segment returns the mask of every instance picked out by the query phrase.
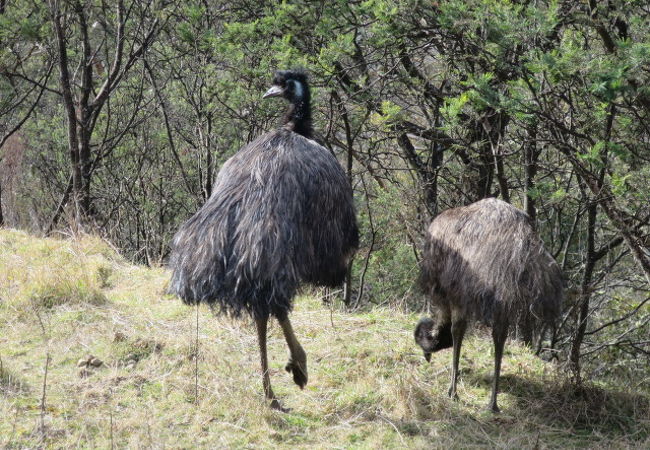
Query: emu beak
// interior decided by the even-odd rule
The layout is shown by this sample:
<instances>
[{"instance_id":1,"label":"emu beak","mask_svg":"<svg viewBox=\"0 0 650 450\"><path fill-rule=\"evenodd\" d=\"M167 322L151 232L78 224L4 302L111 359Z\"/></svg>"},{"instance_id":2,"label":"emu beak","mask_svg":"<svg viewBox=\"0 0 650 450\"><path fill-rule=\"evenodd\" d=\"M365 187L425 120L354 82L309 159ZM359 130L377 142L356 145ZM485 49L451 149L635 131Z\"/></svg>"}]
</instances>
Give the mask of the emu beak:
<instances>
[{"instance_id":1,"label":"emu beak","mask_svg":"<svg viewBox=\"0 0 650 450\"><path fill-rule=\"evenodd\" d=\"M278 86L274 85L262 96L263 99L267 98L280 96L284 93L284 89Z\"/></svg>"},{"instance_id":2,"label":"emu beak","mask_svg":"<svg viewBox=\"0 0 650 450\"><path fill-rule=\"evenodd\" d=\"M424 357L427 362L430 362L431 356L431 352L427 352L425 351L424 353Z\"/></svg>"}]
</instances>

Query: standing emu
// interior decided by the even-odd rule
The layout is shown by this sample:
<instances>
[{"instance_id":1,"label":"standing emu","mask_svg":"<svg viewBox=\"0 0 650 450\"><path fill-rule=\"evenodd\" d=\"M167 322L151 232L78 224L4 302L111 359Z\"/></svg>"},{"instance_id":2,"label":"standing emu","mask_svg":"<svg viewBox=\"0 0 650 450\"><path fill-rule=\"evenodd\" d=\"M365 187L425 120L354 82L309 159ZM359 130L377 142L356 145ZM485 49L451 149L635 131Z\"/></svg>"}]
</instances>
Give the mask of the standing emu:
<instances>
[{"instance_id":1,"label":"standing emu","mask_svg":"<svg viewBox=\"0 0 650 450\"><path fill-rule=\"evenodd\" d=\"M461 344L469 322L477 320L492 328L495 361L493 382L489 409L498 413L497 396L502 353L510 324L530 313L533 323L541 321L552 324L559 314L563 295L563 284L561 270L534 231L526 214L505 202L490 197L470 205L443 211L429 226L421 264L420 285L431 300L438 313L437 321L427 318L420 319L415 330L415 341L423 348L425 360L430 361L431 353L453 346L452 377L448 396L457 399L456 387Z\"/></svg>"},{"instance_id":2,"label":"standing emu","mask_svg":"<svg viewBox=\"0 0 650 450\"><path fill-rule=\"evenodd\" d=\"M290 351L290 358L285 370L292 373L294 382L302 389L308 380L306 354L295 336L288 317L297 288L303 283L324 286L337 286L344 280L349 262L358 245L358 234L351 187L342 168L332 153L312 140L310 96L306 75L298 71L277 71L272 86L262 98L283 96L290 104L281 128L263 135L241 149L224 164L217 177L211 196L201 209L182 226L173 239L170 262L173 272L169 289L189 305L204 302L221 311L236 317L245 312L252 316L256 324L265 395L274 409L283 410L271 389L266 348L267 324L270 315L278 319Z\"/></svg>"}]
</instances>

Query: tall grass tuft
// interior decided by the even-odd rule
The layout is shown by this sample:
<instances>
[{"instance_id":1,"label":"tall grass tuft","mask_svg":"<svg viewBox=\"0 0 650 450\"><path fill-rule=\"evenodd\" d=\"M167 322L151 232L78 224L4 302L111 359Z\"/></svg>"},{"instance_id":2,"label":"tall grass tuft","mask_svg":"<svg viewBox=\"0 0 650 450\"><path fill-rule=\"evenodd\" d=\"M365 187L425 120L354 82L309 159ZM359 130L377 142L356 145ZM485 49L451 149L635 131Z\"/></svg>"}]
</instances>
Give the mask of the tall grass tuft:
<instances>
[{"instance_id":1,"label":"tall grass tuft","mask_svg":"<svg viewBox=\"0 0 650 450\"><path fill-rule=\"evenodd\" d=\"M100 305L105 303L107 299L103 289L110 287L112 275L116 266L123 263L121 257L106 243L96 237L84 236L71 241L52 238L42 239L35 239L23 232L12 230L4 230L0 236L0 308L9 308L14 310L20 315L34 308L46 309L65 304L85 304Z\"/></svg>"}]
</instances>

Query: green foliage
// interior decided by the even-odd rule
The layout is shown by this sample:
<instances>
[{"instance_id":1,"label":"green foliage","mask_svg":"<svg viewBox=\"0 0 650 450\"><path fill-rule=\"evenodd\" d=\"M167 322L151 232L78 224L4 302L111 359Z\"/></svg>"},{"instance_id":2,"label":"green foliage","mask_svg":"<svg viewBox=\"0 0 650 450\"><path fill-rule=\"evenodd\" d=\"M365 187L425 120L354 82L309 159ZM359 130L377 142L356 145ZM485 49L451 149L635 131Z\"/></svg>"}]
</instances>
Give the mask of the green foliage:
<instances>
[{"instance_id":1,"label":"green foliage","mask_svg":"<svg viewBox=\"0 0 650 450\"><path fill-rule=\"evenodd\" d=\"M154 265L165 260L173 233L208 198L210 185L223 163L246 143L276 126L283 104L277 100L261 101L274 70L301 66L310 72L316 136L344 162L352 155L352 178L361 229L361 246L354 262L352 292L360 292L361 276L365 277L360 307L388 304L418 308L424 303L412 285L417 276L417 253L425 227L435 213L488 196L509 197L512 204L534 210L536 229L564 269L570 293L582 286L587 265L587 206L597 202L595 250L602 251L591 276L588 333L584 363L592 373L640 374L648 355L636 347L648 329L645 310L633 311L649 291L642 267L631 254L642 255L647 242L650 195L648 108L650 101L650 16L643 1L600 1L592 12L590 2L465 0L423 2L383 0L325 2L224 0L151 3L127 0L129 15L125 52L130 53L144 37L136 30L157 18L162 28L149 48L123 76L98 120L91 141L91 224L132 259ZM62 106L55 40L48 3L10 2L0 20L0 138L29 114L19 132L0 151L1 200L6 224L39 231L47 228L68 188L71 167L66 114ZM20 310L36 303L49 312L70 306L113 308L105 292L123 286L127 277L109 255L91 257L87 273L73 264L73 281L47 256L57 275L47 276L45 264L31 263L26 251L19 262L0 273L1 286L13 295L1 305ZM115 55L116 13L114 5L88 1L84 10L93 29L89 39L96 59L92 79L100 88ZM558 358L564 358L578 326L577 300L570 296L556 341ZM83 67L80 26L73 9L66 9L65 31L72 67ZM343 395L340 405L361 413L368 385ZM284 422L277 435L285 438L315 426L309 419ZM59 228L77 230L70 201L59 219ZM130 289L122 288L121 297L137 302L137 283L149 281L140 271ZM371 426L349 436L363 445L382 444L383 438L368 444ZM602 192L593 192L584 177L603 182ZM408 406L424 409L430 420L434 406L427 403ZM423 426L417 421L404 424L403 434ZM607 212L619 212L623 222L617 224ZM244 447L264 433L236 442ZM73 73L75 89L82 84L78 71ZM42 83L48 86L33 110ZM332 378L346 378L338 366ZM622 239L622 231L633 233L632 239ZM115 345L115 353L132 351ZM600 331L600 325L622 319ZM192 395L169 393L185 400ZM628 245L640 244L635 254ZM401 147L405 137L413 145Z\"/></svg>"},{"instance_id":2,"label":"green foliage","mask_svg":"<svg viewBox=\"0 0 650 450\"><path fill-rule=\"evenodd\" d=\"M391 126L390 125L395 123L400 120L401 116L400 114L402 110L400 106L395 104L390 101L383 101L380 108L380 112L373 114L371 120L373 125L387 128Z\"/></svg>"},{"instance_id":3,"label":"green foliage","mask_svg":"<svg viewBox=\"0 0 650 450\"><path fill-rule=\"evenodd\" d=\"M362 238L362 248L370 248L373 229L375 233L372 253L368 255L361 251L355 260L353 275L355 279L360 279L368 258L367 272L364 273L364 294L370 304L402 304L404 300L412 296L413 282L417 275L418 268L412 243L407 240L412 227L408 223L409 212L404 203L403 199L408 193L394 186L390 189L382 189L375 186L373 191L372 218L372 227L369 220L367 209L361 207L358 212L359 224L363 233Z\"/></svg>"}]
</instances>

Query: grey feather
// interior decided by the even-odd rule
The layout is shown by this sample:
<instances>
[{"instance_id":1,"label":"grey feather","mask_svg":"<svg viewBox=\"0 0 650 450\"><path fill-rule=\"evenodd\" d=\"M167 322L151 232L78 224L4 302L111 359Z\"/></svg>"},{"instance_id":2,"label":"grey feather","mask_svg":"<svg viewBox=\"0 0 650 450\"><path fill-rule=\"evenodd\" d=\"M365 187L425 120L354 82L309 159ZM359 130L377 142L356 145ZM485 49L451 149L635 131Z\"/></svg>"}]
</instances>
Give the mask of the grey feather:
<instances>
[{"instance_id":1,"label":"grey feather","mask_svg":"<svg viewBox=\"0 0 650 450\"><path fill-rule=\"evenodd\" d=\"M473 320L477 320L492 328L494 347L495 369L489 408L498 413L497 397L502 355L510 324L527 323L531 329L543 322L553 324L559 315L564 293L561 270L534 231L526 214L505 202L491 198L466 206L443 211L430 225L423 253L419 283L437 311L437 319L422 318L415 328L414 337L428 362L434 352L452 347L452 380L449 391L451 397L456 398L460 350L467 325Z\"/></svg>"},{"instance_id":2,"label":"grey feather","mask_svg":"<svg viewBox=\"0 0 650 450\"><path fill-rule=\"evenodd\" d=\"M446 310L456 309L469 319L479 320L488 326L492 325L497 310L510 316L521 314L529 309L535 318L552 323L559 315L563 297L563 283L561 270L532 228L528 216L522 211L505 202L492 198L488 198L464 207L455 208L443 212L429 225L421 266L420 285L430 297L434 306Z\"/></svg>"},{"instance_id":3,"label":"grey feather","mask_svg":"<svg viewBox=\"0 0 650 450\"><path fill-rule=\"evenodd\" d=\"M244 310L257 318L272 315L284 318L291 308L291 300L300 284L305 282L316 285L335 286L344 280L348 263L358 244L358 235L351 187L341 166L331 152L313 141L284 127L260 137L243 148L224 164L216 179L213 194L201 209L181 227L173 240L170 264L173 269L171 291L177 294L187 303L205 302L237 317Z\"/></svg>"}]
</instances>

